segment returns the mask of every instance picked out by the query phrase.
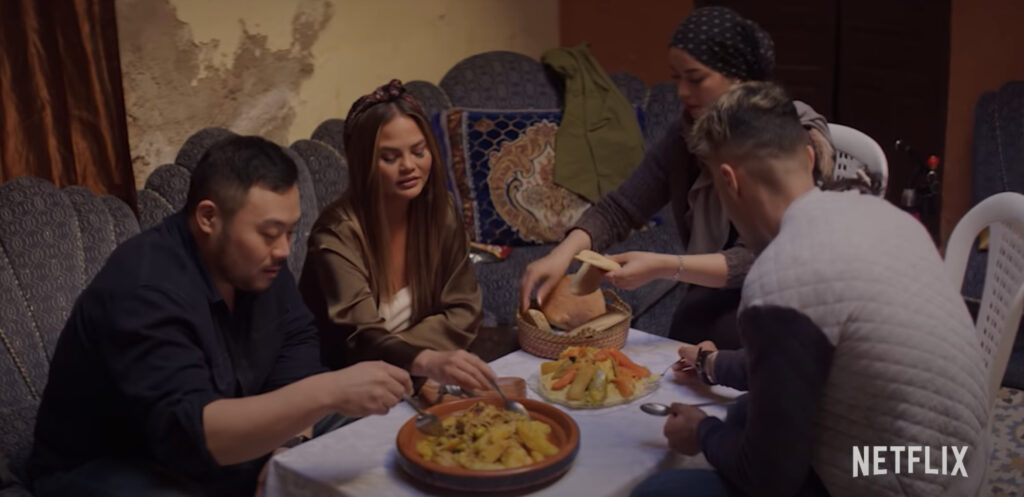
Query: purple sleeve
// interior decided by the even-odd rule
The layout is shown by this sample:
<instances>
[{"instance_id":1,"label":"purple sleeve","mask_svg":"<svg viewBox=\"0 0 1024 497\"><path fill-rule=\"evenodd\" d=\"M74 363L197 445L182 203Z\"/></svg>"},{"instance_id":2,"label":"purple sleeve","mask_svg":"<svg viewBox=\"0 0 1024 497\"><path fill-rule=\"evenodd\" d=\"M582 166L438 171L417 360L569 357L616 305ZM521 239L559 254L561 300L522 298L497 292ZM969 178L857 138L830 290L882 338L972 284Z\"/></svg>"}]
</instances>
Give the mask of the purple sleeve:
<instances>
[{"instance_id":1,"label":"purple sleeve","mask_svg":"<svg viewBox=\"0 0 1024 497\"><path fill-rule=\"evenodd\" d=\"M749 400L744 423L732 423L709 416L698 425L698 436L707 460L723 477L749 495L793 495L805 481L810 470L813 441L813 422L831 365L834 348L819 327L805 315L793 309L769 306L746 309L739 318L741 336L744 342L748 365Z\"/></svg>"},{"instance_id":2,"label":"purple sleeve","mask_svg":"<svg viewBox=\"0 0 1024 497\"><path fill-rule=\"evenodd\" d=\"M739 349L737 350L720 350L715 354L713 375L716 383L725 386L739 390L744 391L748 390L748 384L747 361L745 349Z\"/></svg>"}]
</instances>

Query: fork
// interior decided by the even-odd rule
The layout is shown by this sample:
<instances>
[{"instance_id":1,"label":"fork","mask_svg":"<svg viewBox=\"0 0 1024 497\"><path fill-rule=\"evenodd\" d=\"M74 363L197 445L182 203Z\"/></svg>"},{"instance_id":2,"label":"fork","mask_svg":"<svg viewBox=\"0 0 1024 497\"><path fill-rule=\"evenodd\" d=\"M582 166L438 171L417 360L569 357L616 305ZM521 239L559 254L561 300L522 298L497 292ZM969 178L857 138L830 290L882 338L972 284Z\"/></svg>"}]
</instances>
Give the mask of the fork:
<instances>
[{"instance_id":1,"label":"fork","mask_svg":"<svg viewBox=\"0 0 1024 497\"><path fill-rule=\"evenodd\" d=\"M696 369L694 366L688 364L684 359L680 358L680 359L676 361L671 364L663 371L659 377L663 377L677 364L686 364L686 367L685 367L679 371L687 371Z\"/></svg>"},{"instance_id":2,"label":"fork","mask_svg":"<svg viewBox=\"0 0 1024 497\"><path fill-rule=\"evenodd\" d=\"M416 428L423 433L428 435L439 436L443 434L443 426L441 420L435 415L425 411L419 403L407 395L403 394L402 399L416 410L418 414L415 423Z\"/></svg>"},{"instance_id":3,"label":"fork","mask_svg":"<svg viewBox=\"0 0 1024 497\"><path fill-rule=\"evenodd\" d=\"M505 410L515 412L523 415L529 420L531 417L528 411L522 403L515 401L510 401L493 378L489 378L490 383L504 402L504 406Z\"/></svg>"}]
</instances>

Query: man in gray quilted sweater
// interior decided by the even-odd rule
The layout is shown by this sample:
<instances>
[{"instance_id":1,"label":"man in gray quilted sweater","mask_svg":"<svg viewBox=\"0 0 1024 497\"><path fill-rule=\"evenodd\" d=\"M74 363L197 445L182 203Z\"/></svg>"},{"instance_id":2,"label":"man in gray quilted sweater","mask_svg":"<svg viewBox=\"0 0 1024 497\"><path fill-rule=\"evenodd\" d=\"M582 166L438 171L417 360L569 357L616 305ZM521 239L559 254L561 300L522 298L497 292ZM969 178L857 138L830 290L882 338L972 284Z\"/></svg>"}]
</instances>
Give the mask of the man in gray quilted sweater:
<instances>
[{"instance_id":1,"label":"man in gray quilted sweater","mask_svg":"<svg viewBox=\"0 0 1024 497\"><path fill-rule=\"evenodd\" d=\"M707 416L697 408L675 404L664 431L672 448L689 456L702 452L715 470L676 470L656 475L638 486L633 495L716 495L949 496L974 495L983 480L988 454L989 397L979 340L963 300L946 275L940 257L922 225L881 198L851 192L823 192L814 188L812 177L813 152L788 96L776 84L755 82L733 86L694 127L690 142L710 171L724 207L742 237L762 250L744 281L738 323L744 349L718 352L710 341L680 348L680 355L695 366L701 381L725 385L749 392L732 407L725 421Z\"/></svg>"}]
</instances>

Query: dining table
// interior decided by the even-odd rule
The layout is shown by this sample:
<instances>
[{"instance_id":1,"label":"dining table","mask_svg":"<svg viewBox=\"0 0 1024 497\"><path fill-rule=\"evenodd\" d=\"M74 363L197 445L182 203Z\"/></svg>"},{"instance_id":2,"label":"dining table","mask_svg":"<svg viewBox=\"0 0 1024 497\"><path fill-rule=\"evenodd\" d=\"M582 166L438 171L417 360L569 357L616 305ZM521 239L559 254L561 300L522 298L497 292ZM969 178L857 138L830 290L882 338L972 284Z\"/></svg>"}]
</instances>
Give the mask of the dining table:
<instances>
[{"instance_id":1,"label":"dining table","mask_svg":"<svg viewBox=\"0 0 1024 497\"><path fill-rule=\"evenodd\" d=\"M709 415L725 419L727 403L742 393L723 386L708 386L697 381L675 382L670 371L649 394L625 404L602 408L580 409L558 406L572 417L579 429L579 448L575 461L564 475L544 486L506 494L515 495L601 497L627 495L641 481L659 471L677 468L711 468L702 455L685 456L671 450L663 433L666 418L644 413L639 406L646 402L706 404L700 408ZM264 492L265 497L413 496L436 495L469 495L441 488L435 488L416 480L404 472L397 463L396 436L401 426L417 414L410 405L399 403L385 415L365 417L273 457L270 462ZM647 367L653 375L658 375L677 359L680 342L631 328L622 351L636 363ZM527 398L543 400L535 388L542 358L518 350L490 362L490 366L499 377L524 377L529 385Z\"/></svg>"}]
</instances>

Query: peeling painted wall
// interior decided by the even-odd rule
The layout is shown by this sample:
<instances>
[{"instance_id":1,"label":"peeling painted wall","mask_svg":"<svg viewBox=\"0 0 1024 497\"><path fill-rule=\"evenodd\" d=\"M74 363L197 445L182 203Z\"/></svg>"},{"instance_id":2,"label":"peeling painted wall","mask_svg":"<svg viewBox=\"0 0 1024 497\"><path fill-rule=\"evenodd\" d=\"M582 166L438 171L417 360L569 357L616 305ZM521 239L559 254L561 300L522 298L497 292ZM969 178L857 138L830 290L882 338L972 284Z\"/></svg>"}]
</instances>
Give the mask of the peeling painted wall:
<instances>
[{"instance_id":1,"label":"peeling painted wall","mask_svg":"<svg viewBox=\"0 0 1024 497\"><path fill-rule=\"evenodd\" d=\"M141 187L149 173L160 164L172 162L178 148L190 134L205 126L222 126L244 134L259 134L284 145L308 136L325 119L344 116L355 98L394 77L405 80L422 79L436 83L453 64L469 55L490 50L513 50L535 57L558 43L558 3L550 0L522 0L514 2L499 0L219 0L117 0L118 28L130 145L137 186Z\"/></svg>"}]
</instances>

